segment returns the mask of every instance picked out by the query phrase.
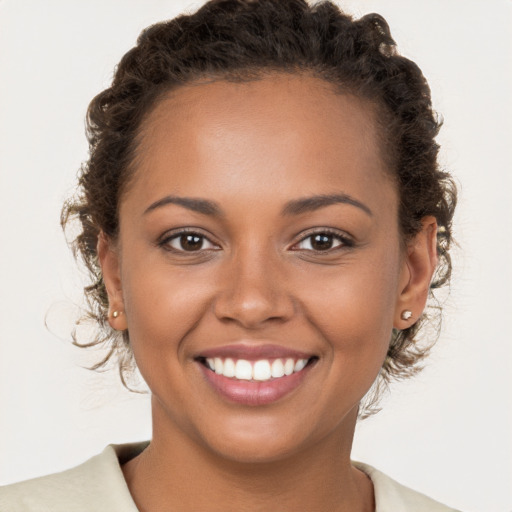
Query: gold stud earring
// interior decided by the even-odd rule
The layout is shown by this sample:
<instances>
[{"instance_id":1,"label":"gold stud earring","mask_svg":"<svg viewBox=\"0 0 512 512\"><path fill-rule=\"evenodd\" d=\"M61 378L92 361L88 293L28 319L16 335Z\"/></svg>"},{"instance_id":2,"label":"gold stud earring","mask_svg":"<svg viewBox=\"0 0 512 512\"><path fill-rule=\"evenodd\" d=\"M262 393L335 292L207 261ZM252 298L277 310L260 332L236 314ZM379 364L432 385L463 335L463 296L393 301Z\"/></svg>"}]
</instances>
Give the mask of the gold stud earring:
<instances>
[{"instance_id":1,"label":"gold stud earring","mask_svg":"<svg viewBox=\"0 0 512 512\"><path fill-rule=\"evenodd\" d=\"M118 318L121 313L122 312L120 312L116 310L116 311L113 312L112 315L113 318Z\"/></svg>"},{"instance_id":2,"label":"gold stud earring","mask_svg":"<svg viewBox=\"0 0 512 512\"><path fill-rule=\"evenodd\" d=\"M403 310L401 314L401 319L405 321L409 320L412 316L412 311L408 310Z\"/></svg>"}]
</instances>

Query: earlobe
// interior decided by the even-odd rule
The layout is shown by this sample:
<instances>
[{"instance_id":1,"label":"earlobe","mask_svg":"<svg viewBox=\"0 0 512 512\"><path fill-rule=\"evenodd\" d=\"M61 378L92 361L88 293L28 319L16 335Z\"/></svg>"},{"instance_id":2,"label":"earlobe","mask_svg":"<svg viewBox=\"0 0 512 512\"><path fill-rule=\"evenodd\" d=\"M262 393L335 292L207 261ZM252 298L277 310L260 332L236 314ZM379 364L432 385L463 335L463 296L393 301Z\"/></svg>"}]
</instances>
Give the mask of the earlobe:
<instances>
[{"instance_id":1,"label":"earlobe","mask_svg":"<svg viewBox=\"0 0 512 512\"><path fill-rule=\"evenodd\" d=\"M97 248L98 259L102 270L102 276L107 291L109 304L108 319L110 326L116 330L122 331L127 329L126 318L124 314L124 303L121 282L120 265L118 252L114 245L112 240L101 231L98 237Z\"/></svg>"},{"instance_id":2,"label":"earlobe","mask_svg":"<svg viewBox=\"0 0 512 512\"><path fill-rule=\"evenodd\" d=\"M397 303L395 309L394 328L402 330L412 326L421 316L425 307L429 292L431 280L437 265L437 222L434 216L427 216L422 219L422 228L407 246L407 251L404 259Z\"/></svg>"}]
</instances>

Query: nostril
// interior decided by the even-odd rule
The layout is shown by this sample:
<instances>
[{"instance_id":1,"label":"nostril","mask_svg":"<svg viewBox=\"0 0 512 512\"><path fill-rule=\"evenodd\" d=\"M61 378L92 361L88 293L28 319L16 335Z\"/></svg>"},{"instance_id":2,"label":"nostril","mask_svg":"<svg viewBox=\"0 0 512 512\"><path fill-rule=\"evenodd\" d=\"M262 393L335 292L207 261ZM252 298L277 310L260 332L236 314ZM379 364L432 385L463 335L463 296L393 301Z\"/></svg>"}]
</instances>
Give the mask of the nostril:
<instances>
[{"instance_id":1,"label":"nostril","mask_svg":"<svg viewBox=\"0 0 512 512\"><path fill-rule=\"evenodd\" d=\"M225 294L217 299L214 306L214 312L218 319L224 322L235 322L248 329L258 328L269 322L276 323L287 321L293 316L295 309L293 304L289 297L279 293L271 294L258 293L258 290L237 289L233 294Z\"/></svg>"}]
</instances>

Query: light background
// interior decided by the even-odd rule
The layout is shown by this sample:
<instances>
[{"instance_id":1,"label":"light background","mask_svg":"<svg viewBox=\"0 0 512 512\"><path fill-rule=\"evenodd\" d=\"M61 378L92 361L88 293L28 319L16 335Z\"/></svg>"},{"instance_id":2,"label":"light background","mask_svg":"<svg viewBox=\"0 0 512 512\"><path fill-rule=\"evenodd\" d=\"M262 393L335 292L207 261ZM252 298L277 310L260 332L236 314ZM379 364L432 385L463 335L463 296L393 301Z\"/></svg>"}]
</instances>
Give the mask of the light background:
<instances>
[{"instance_id":1,"label":"light background","mask_svg":"<svg viewBox=\"0 0 512 512\"><path fill-rule=\"evenodd\" d=\"M80 302L82 281L59 228L59 207L72 190L76 171L87 154L83 121L87 104L111 79L113 67L132 45L141 29L152 23L198 7L202 2L155 0L0 0L0 483L4 484L70 467L101 451L105 445L146 439L150 434L149 399L123 391L115 373L96 375L79 367L95 360L67 342L74 317L73 302ZM456 223L457 250L452 291L446 307L442 334L425 371L416 380L395 385L380 414L359 426L352 457L376 466L402 482L466 512L510 512L512 508L512 437L511 404L512 344L508 324L512 317L510 254L512 250L512 129L511 0L417 0L349 0L340 4L356 15L376 11L386 16L401 52L419 63L432 87L435 107L446 118L441 137L443 165L454 173L461 187ZM46 316L52 332L45 327Z\"/></svg>"}]
</instances>

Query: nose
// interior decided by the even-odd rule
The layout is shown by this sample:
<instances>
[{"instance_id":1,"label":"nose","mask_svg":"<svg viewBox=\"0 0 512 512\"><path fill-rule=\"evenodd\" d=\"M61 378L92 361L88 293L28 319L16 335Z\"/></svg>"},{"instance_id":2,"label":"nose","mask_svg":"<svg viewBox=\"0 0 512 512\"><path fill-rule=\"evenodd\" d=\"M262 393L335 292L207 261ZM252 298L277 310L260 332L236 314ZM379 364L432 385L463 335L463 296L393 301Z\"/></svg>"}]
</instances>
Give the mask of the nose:
<instances>
[{"instance_id":1,"label":"nose","mask_svg":"<svg viewBox=\"0 0 512 512\"><path fill-rule=\"evenodd\" d=\"M258 329L275 322L282 323L290 319L295 311L294 302L287 283L286 274L283 270L283 262L279 262L279 256L270 254L261 248L249 247L243 250L239 250L225 265L221 285L214 304L214 312L218 319L224 322L233 322L247 329Z\"/></svg>"}]
</instances>

